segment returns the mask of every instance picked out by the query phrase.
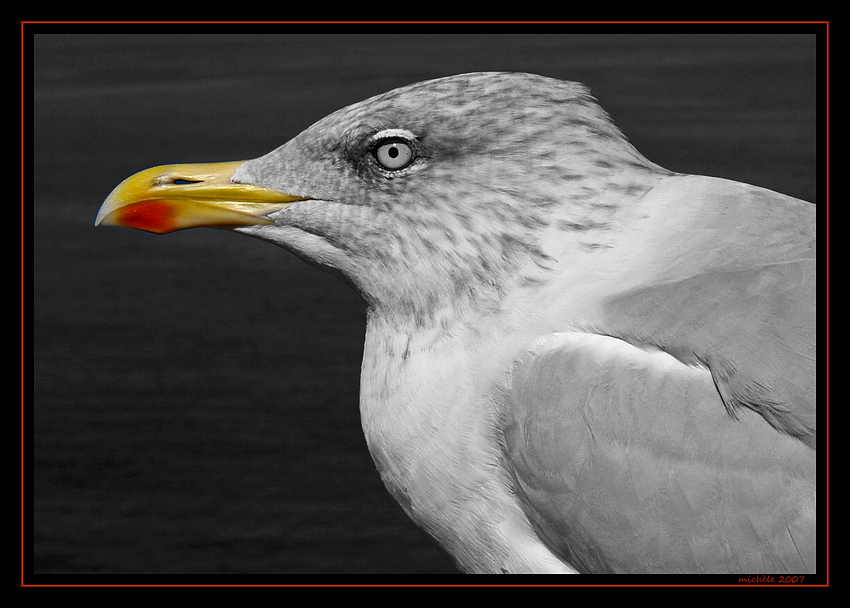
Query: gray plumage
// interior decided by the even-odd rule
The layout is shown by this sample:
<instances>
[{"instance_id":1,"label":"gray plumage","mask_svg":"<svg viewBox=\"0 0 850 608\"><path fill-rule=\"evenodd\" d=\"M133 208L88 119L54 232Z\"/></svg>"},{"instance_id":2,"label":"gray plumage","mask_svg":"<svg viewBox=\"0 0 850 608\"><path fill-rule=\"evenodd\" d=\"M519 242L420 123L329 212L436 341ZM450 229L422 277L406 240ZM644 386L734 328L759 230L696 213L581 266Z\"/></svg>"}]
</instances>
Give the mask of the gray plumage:
<instances>
[{"instance_id":1,"label":"gray plumage","mask_svg":"<svg viewBox=\"0 0 850 608\"><path fill-rule=\"evenodd\" d=\"M367 443L385 484L413 520L469 572L815 572L816 436L815 206L764 189L720 179L676 174L651 163L632 147L582 85L526 74L476 73L415 84L360 102L326 117L272 153L240 165L227 182L290 196L265 218L224 227L275 243L342 276L360 292L368 306L361 390L361 412ZM103 207L97 221L134 226L127 210L147 199L120 186ZM186 179L165 171L155 181L176 192ZM396 164L381 146L398 147L403 155Z\"/></svg>"}]
</instances>

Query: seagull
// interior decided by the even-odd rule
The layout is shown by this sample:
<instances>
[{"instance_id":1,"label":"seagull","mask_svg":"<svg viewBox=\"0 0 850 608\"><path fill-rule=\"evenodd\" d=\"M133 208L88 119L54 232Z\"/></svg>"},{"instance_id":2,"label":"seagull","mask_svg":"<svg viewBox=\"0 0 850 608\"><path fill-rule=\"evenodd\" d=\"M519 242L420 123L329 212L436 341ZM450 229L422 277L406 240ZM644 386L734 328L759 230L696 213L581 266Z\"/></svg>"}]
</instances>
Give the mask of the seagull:
<instances>
[{"instance_id":1,"label":"seagull","mask_svg":"<svg viewBox=\"0 0 850 608\"><path fill-rule=\"evenodd\" d=\"M522 73L478 72L407 85L336 111L268 154L248 161L154 167L128 177L107 196L95 222L162 234L200 226L224 229L274 243L351 284L366 303L367 325L361 373L360 415L368 448L386 488L412 520L467 573L605 574L618 573L811 573L816 571L816 210L807 202L745 183L668 171L639 154L582 84Z\"/></svg>"}]
</instances>

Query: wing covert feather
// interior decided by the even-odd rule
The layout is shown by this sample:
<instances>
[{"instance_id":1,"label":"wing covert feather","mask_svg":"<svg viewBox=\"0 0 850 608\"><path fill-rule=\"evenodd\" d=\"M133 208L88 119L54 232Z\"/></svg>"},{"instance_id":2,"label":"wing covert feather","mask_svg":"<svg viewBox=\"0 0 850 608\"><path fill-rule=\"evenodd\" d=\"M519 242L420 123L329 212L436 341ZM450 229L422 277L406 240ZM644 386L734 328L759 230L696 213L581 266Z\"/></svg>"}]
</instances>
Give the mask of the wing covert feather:
<instances>
[{"instance_id":1,"label":"wing covert feather","mask_svg":"<svg viewBox=\"0 0 850 608\"><path fill-rule=\"evenodd\" d=\"M664 214L676 214L676 229L658 234L651 245L652 255L660 256L655 273L635 288L611 295L605 302L596 330L636 345L652 345L689 364L708 367L727 410L735 416L746 407L760 414L776 429L816 447L816 367L817 327L816 206L762 188L711 178L690 177L674 180L679 189L662 193L669 207ZM646 265L645 252L636 258L641 266Z\"/></svg>"},{"instance_id":2,"label":"wing covert feather","mask_svg":"<svg viewBox=\"0 0 850 608\"><path fill-rule=\"evenodd\" d=\"M582 572L813 572L815 567L815 452L796 439L779 433L751 410L743 410L736 419L726 413L707 370L687 366L664 352L648 352L611 337L567 332L556 336L528 362L516 371L507 403L505 433L506 454L516 479L517 493L539 536L553 551Z\"/></svg>"},{"instance_id":3,"label":"wing covert feather","mask_svg":"<svg viewBox=\"0 0 850 608\"><path fill-rule=\"evenodd\" d=\"M713 272L674 282L651 286L616 296L609 302L608 317L615 320L605 326L611 334L633 343L653 345L666 351L687 363L704 365L710 370L726 408L736 415L741 408L749 408L759 413L776 429L801 440L811 447L816 447L816 321L815 306L816 276L814 260L803 260L744 269Z\"/></svg>"}]
</instances>

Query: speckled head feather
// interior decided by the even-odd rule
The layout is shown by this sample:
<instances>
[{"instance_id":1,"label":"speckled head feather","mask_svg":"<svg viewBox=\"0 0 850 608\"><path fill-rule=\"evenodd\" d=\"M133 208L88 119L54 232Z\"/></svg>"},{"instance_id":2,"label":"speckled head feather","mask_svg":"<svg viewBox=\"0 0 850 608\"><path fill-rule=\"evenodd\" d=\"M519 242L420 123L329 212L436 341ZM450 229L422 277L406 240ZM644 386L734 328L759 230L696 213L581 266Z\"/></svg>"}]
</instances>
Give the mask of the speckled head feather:
<instances>
[{"instance_id":1,"label":"speckled head feather","mask_svg":"<svg viewBox=\"0 0 850 608\"><path fill-rule=\"evenodd\" d=\"M420 323L432 317L441 306L491 305L516 285L544 282L550 253L543 242L552 231L581 233L576 242L587 248L602 246L594 235L608 228L622 201L603 194L618 191L645 192L664 171L643 158L617 129L584 85L520 73L473 73L417 83L351 105L324 118L272 153L244 165L235 179L331 203L320 210L311 205L296 205L274 218L282 226L294 227L321 238L324 256L316 256L315 238L303 248L289 235L281 243L350 277L372 307L407 313ZM382 133L408 133L414 156L410 165L399 171L387 171L376 161L374 148ZM243 229L269 238L273 227Z\"/></svg>"}]
</instances>

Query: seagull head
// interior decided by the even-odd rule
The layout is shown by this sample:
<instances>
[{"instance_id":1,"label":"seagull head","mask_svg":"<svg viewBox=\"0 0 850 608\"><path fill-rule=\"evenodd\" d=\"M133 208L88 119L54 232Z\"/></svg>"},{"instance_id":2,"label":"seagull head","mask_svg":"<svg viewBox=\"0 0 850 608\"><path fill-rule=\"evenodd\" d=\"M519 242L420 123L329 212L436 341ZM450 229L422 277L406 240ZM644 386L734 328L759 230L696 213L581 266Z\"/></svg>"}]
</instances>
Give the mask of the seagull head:
<instances>
[{"instance_id":1,"label":"seagull head","mask_svg":"<svg viewBox=\"0 0 850 608\"><path fill-rule=\"evenodd\" d=\"M414 84L367 99L327 116L268 154L249 161L153 167L127 178L109 195L98 213L96 224L124 226L161 234L194 227L217 227L249 235L283 246L309 261L339 273L357 289L371 307L427 320L444 306L485 308L495 306L510 290L545 283L557 263L571 263L565 250L605 248L603 234L612 228L624 193L640 192L659 168L642 157L626 140L583 85L529 74L488 72L454 76Z\"/></svg>"}]
</instances>

